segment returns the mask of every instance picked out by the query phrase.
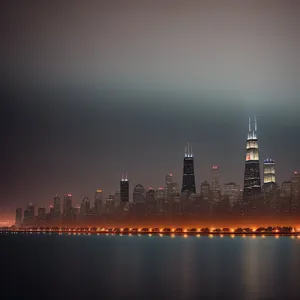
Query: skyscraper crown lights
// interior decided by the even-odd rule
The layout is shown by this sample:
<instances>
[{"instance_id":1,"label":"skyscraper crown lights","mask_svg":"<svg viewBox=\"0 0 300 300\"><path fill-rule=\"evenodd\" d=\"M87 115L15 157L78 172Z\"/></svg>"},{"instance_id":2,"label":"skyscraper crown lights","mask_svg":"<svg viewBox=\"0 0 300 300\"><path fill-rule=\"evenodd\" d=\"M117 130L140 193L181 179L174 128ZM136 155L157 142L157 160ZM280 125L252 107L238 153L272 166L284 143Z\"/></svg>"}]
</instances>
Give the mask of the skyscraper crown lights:
<instances>
[{"instance_id":1,"label":"skyscraper crown lights","mask_svg":"<svg viewBox=\"0 0 300 300\"><path fill-rule=\"evenodd\" d=\"M252 128L251 123L251 118L249 118L249 126L248 135L247 139L250 140L255 139L253 140L257 139L257 120L255 116L254 121L254 128Z\"/></svg>"},{"instance_id":2,"label":"skyscraper crown lights","mask_svg":"<svg viewBox=\"0 0 300 300\"><path fill-rule=\"evenodd\" d=\"M193 153L192 146L189 142L186 147L185 145L185 157L193 157Z\"/></svg>"}]
</instances>

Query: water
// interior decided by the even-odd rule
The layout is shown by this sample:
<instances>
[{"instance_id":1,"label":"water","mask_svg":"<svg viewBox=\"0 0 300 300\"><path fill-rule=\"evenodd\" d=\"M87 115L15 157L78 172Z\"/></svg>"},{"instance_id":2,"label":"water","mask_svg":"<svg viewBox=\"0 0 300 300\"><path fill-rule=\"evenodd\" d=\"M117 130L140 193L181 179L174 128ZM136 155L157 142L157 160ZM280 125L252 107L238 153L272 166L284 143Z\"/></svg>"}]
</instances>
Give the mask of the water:
<instances>
[{"instance_id":1,"label":"water","mask_svg":"<svg viewBox=\"0 0 300 300\"><path fill-rule=\"evenodd\" d=\"M187 237L131 236L70 236L27 234L0 237L1 273L1 294L6 296L0 299L149 299L285 299L300 299L300 239L287 237L246 238L216 237Z\"/></svg>"}]
</instances>

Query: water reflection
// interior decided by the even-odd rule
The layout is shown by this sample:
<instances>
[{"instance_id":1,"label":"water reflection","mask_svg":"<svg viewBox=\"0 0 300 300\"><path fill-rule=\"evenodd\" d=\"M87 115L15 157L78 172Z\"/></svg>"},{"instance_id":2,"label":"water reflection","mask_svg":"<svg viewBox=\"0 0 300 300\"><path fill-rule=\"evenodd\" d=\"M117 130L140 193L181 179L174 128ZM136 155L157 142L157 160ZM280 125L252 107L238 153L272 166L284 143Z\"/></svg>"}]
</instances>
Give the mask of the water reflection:
<instances>
[{"instance_id":1,"label":"water reflection","mask_svg":"<svg viewBox=\"0 0 300 300\"><path fill-rule=\"evenodd\" d=\"M273 237L257 238L237 236L233 239L229 236L211 238L207 236L190 236L186 238L178 236L174 238L166 236L162 238L158 235L127 236L67 235L63 236L32 235L29 241L28 236L15 236L7 237L0 251L0 255L5 255L6 259L2 272L9 275L12 269L14 278L2 286L10 288L11 296L22 296L22 290L12 286L20 279L26 287L26 291L30 294L30 282L36 282L35 292L37 285L41 291L47 291L49 298L62 299L94 299L96 294L98 298L109 299L217 299L247 299L298 299L300 295L298 288L300 273L300 238L292 239L288 237L281 237L277 239ZM15 253L9 249L23 249ZM55 289L48 288L55 285Z\"/></svg>"}]
</instances>

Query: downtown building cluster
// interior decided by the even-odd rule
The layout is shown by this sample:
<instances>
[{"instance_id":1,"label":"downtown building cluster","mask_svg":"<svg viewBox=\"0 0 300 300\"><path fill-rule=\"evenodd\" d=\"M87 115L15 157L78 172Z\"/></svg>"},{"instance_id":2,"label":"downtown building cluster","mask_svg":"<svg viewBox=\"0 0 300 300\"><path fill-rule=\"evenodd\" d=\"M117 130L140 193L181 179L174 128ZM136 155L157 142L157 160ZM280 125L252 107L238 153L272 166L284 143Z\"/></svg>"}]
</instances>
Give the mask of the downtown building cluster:
<instances>
[{"instance_id":1,"label":"downtown building cluster","mask_svg":"<svg viewBox=\"0 0 300 300\"><path fill-rule=\"evenodd\" d=\"M36 208L34 204L29 203L24 211L21 207L16 210L16 225L51 224L61 224L80 223L93 224L101 222L112 222L119 219L133 220L137 221L170 218L192 218L196 219L208 215L217 218L221 215L253 215L300 214L300 173L294 172L289 180L283 182L280 186L276 181L275 161L269 157L263 161L263 182L261 184L259 150L257 132L257 122L255 117L253 129L249 118L249 130L247 135L244 180L244 186L242 187L232 181L221 186L220 181L220 167L214 164L211 169L211 181L203 181L200 186L200 190L197 194L192 145L188 144L185 149L183 164L182 184L174 183L172 174L166 174L163 187L156 189L150 187L146 188L141 184L136 184L130 194L130 182L126 175L120 179L120 190L104 197L102 189L96 189L92 202L88 197L83 197L80 206L74 206L72 194L67 194L62 197L56 195L48 212L45 207Z\"/></svg>"}]
</instances>

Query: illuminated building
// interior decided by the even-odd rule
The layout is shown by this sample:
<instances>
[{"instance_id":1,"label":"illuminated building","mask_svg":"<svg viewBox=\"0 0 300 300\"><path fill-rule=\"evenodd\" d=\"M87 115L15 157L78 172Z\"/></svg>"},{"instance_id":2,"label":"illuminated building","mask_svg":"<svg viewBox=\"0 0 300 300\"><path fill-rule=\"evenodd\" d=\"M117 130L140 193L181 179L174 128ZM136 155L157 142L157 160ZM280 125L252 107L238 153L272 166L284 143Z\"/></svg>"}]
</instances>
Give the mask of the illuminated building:
<instances>
[{"instance_id":1,"label":"illuminated building","mask_svg":"<svg viewBox=\"0 0 300 300\"><path fill-rule=\"evenodd\" d=\"M189 145L189 142L187 146L185 149L185 155L183 163L183 173L182 186L181 193L187 193L188 195L197 193L196 192L195 182L194 165L194 159L192 150L192 146Z\"/></svg>"},{"instance_id":2,"label":"illuminated building","mask_svg":"<svg viewBox=\"0 0 300 300\"><path fill-rule=\"evenodd\" d=\"M164 198L164 192L165 194L164 189L164 188L161 187L157 189L156 192L156 199L159 200Z\"/></svg>"},{"instance_id":3,"label":"illuminated building","mask_svg":"<svg viewBox=\"0 0 300 300\"><path fill-rule=\"evenodd\" d=\"M220 202L221 198L221 190L219 180L219 167L215 165L216 166L212 166L212 176L211 193L211 197L212 203L216 204Z\"/></svg>"},{"instance_id":4,"label":"illuminated building","mask_svg":"<svg viewBox=\"0 0 300 300\"><path fill-rule=\"evenodd\" d=\"M46 208L44 207L39 207L38 210L38 220L45 220L46 216Z\"/></svg>"},{"instance_id":5,"label":"illuminated building","mask_svg":"<svg viewBox=\"0 0 300 300\"><path fill-rule=\"evenodd\" d=\"M290 198L292 194L292 182L290 181L284 181L283 183L282 181L281 188L281 194L280 194L282 198Z\"/></svg>"},{"instance_id":6,"label":"illuminated building","mask_svg":"<svg viewBox=\"0 0 300 300\"><path fill-rule=\"evenodd\" d=\"M291 180L291 194L292 202L298 202L300 205L300 173L296 172L294 172L294 173Z\"/></svg>"},{"instance_id":7,"label":"illuminated building","mask_svg":"<svg viewBox=\"0 0 300 300\"><path fill-rule=\"evenodd\" d=\"M261 193L261 183L260 176L259 157L258 145L257 130L257 122L255 117L254 131L251 127L251 121L249 118L249 130L247 138L246 149L245 171L244 174L244 183L243 198L244 202L248 202L252 200L260 197Z\"/></svg>"},{"instance_id":8,"label":"illuminated building","mask_svg":"<svg viewBox=\"0 0 300 300\"><path fill-rule=\"evenodd\" d=\"M122 203L128 203L129 201L129 182L126 174L125 179L122 175L122 178L120 182L120 199Z\"/></svg>"},{"instance_id":9,"label":"illuminated building","mask_svg":"<svg viewBox=\"0 0 300 300\"><path fill-rule=\"evenodd\" d=\"M15 225L21 225L22 221L22 212L23 214L22 208L17 208L16 210L15 221Z\"/></svg>"},{"instance_id":10,"label":"illuminated building","mask_svg":"<svg viewBox=\"0 0 300 300\"><path fill-rule=\"evenodd\" d=\"M171 173L167 173L169 174L166 174L165 179L165 184L173 183L172 182L173 175Z\"/></svg>"},{"instance_id":11,"label":"illuminated building","mask_svg":"<svg viewBox=\"0 0 300 300\"><path fill-rule=\"evenodd\" d=\"M276 182L275 177L275 161L273 159L269 158L265 160L264 161L264 184L270 183L274 183Z\"/></svg>"},{"instance_id":12,"label":"illuminated building","mask_svg":"<svg viewBox=\"0 0 300 300\"><path fill-rule=\"evenodd\" d=\"M231 182L224 185L224 190L223 192L224 196L228 197L229 199L230 205L231 207L239 201L240 193L240 186L233 182Z\"/></svg>"},{"instance_id":13,"label":"illuminated building","mask_svg":"<svg viewBox=\"0 0 300 300\"><path fill-rule=\"evenodd\" d=\"M57 194L54 198L54 210L53 219L56 221L60 221L61 217L61 203L60 198Z\"/></svg>"},{"instance_id":14,"label":"illuminated building","mask_svg":"<svg viewBox=\"0 0 300 300\"><path fill-rule=\"evenodd\" d=\"M203 181L205 182L201 183L201 188L200 186L201 193L201 197L202 201L206 202L204 203L208 203L212 202L209 200L211 200L210 195L210 186L208 182L207 181Z\"/></svg>"},{"instance_id":15,"label":"illuminated building","mask_svg":"<svg viewBox=\"0 0 300 300\"><path fill-rule=\"evenodd\" d=\"M103 194L101 189L97 189L95 193L94 200L94 204L95 210L99 213L101 212L102 208L102 196L103 198L102 194Z\"/></svg>"},{"instance_id":16,"label":"illuminated building","mask_svg":"<svg viewBox=\"0 0 300 300\"><path fill-rule=\"evenodd\" d=\"M275 179L275 162L273 159L269 158L268 158L264 160L264 164L263 168L264 174L264 179L263 192L265 196L271 195L275 195L278 189Z\"/></svg>"}]
</instances>

